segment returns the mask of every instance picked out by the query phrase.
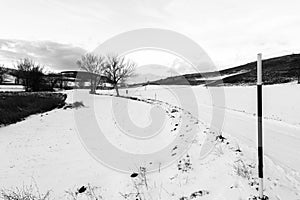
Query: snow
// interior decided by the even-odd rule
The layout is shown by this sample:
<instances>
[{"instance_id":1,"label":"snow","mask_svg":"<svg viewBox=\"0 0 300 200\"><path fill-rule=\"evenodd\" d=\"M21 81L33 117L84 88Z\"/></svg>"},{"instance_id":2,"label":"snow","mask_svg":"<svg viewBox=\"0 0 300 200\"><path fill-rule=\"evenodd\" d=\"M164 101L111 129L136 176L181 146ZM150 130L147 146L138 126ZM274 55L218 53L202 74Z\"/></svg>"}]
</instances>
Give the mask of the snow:
<instances>
[{"instance_id":1,"label":"snow","mask_svg":"<svg viewBox=\"0 0 300 200\"><path fill-rule=\"evenodd\" d=\"M66 190L73 190L89 183L101 187L101 195L106 199L124 199L124 194L128 195L128 199L134 199L137 188L144 199L178 199L198 195L197 191L201 190L203 195L194 199L246 199L257 194L256 133L256 87L225 87L225 105L220 101L212 101L209 89L201 86L190 87L182 86L148 86L128 89L128 95L139 97L145 101L137 101L103 95L89 95L87 90L77 90L80 99L73 98L74 91L67 91L69 103L81 100L86 107L75 109L58 109L42 114L34 115L19 123L0 128L0 157L3 158L0 163L0 186L6 188L25 185L35 182L43 192L50 188L54 196L58 199L66 198ZM264 86L264 125L265 163L264 167L265 175L265 193L272 199L299 199L300 183L300 134L300 101L299 84ZM129 153L152 153L163 148L180 133L189 134L188 130L182 126L185 118L191 120L186 122L190 129L197 134L187 152L183 153L183 157L176 157L183 163L189 163L192 165L183 165L179 171L179 161L151 172L147 173L147 188L140 178L130 178L130 172L122 173L97 161L83 142L82 135L78 134L79 128L75 117L84 116L87 122L91 119L89 113L91 109L95 110L94 115L106 138L120 150ZM212 105L221 112L225 112L225 117L222 132L226 140L217 142L215 148L208 156L201 158L200 153L206 137L216 134L209 128L212 118ZM161 111L169 111L175 108L179 110L173 117L166 115L159 131L160 135L150 135L151 131L143 133L144 140L135 141L134 136L139 137L133 130L147 128L151 129L151 123L157 123L156 118L161 119ZM237 175L235 168L244 164L249 171L249 179ZM137 167L130 170L137 171L140 166L150 170L152 166L136 162ZM190 91L194 94L197 101L197 109L191 100ZM182 129L172 132L177 122ZM97 91L102 94L113 93L115 91ZM126 91L121 88L120 93L126 96ZM165 159L173 159L171 152ZM158 161L153 160L153 164L157 166ZM128 118L133 122L129 127ZM89 128L88 124L85 130L89 133ZM124 133L133 134L131 138ZM92 96L94 101L88 100ZM182 141L178 140L179 146ZM145 100L149 98L154 100Z\"/></svg>"},{"instance_id":2,"label":"snow","mask_svg":"<svg viewBox=\"0 0 300 200\"><path fill-rule=\"evenodd\" d=\"M17 92L20 91L25 91L25 90L24 86L20 85L0 85L0 92L13 91Z\"/></svg>"}]
</instances>

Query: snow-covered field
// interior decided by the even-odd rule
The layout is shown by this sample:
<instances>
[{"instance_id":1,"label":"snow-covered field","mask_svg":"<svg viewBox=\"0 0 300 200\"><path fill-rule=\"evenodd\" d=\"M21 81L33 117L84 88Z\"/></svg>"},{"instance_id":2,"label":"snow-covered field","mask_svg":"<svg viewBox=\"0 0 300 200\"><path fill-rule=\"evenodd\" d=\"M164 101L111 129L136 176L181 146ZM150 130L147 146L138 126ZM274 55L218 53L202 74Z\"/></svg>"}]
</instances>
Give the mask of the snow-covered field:
<instances>
[{"instance_id":1,"label":"snow-covered field","mask_svg":"<svg viewBox=\"0 0 300 200\"><path fill-rule=\"evenodd\" d=\"M264 121L263 121L265 144L265 153L272 158L275 162L280 163L294 170L300 169L300 156L299 152L300 138L300 84L285 84L283 85L263 86L263 111ZM222 102L217 101L213 101L210 95L211 91L201 86L191 87L198 101L198 118L208 123L211 123L212 111L212 104L217 109L225 111L225 117L222 132L229 134L237 138L239 142L243 142L249 146L256 147L256 136L257 132L256 125L256 86L249 86L245 87L241 86L218 88L214 90L220 90L224 89L225 93L225 104L221 105ZM128 94L150 98L156 98L163 101L171 102L174 104L178 104L171 92L178 91L182 91L184 97L184 90L188 90L191 88L180 86L176 87L172 86L146 86L149 88L139 88L130 90ZM187 105L184 109L196 114L194 108ZM161 88L165 88L163 91Z\"/></svg>"},{"instance_id":2,"label":"snow-covered field","mask_svg":"<svg viewBox=\"0 0 300 200\"><path fill-rule=\"evenodd\" d=\"M81 90L77 91L81 100L85 106L77 109L60 109L37 115L32 116L19 123L0 128L0 186L7 188L31 184L36 182L42 192L51 189L53 195L58 199L67 198L65 190L75 191L79 187L88 183L101 187L99 191L104 199L241 199L247 199L257 194L256 133L256 87L225 87L225 103L211 100L210 89L200 86L193 87L175 86L147 86L139 88L134 88L120 91L122 95L136 96L142 99L154 99L146 101L126 100L129 106L124 109L123 99L105 95L93 95L93 102L86 98L90 96L87 91ZM300 85L293 84L264 86L264 108L265 178L265 194L272 199L300 199L300 104ZM187 152L170 166L147 173L151 166L162 162L157 160L130 169L140 174L135 178L131 178L129 173L122 173L102 164L92 157L82 142L82 132L78 134L79 127L75 121L79 115L90 122L90 108L94 111L98 123L110 142L123 151L142 153L154 152L158 148L164 147L178 135L186 136L192 132L196 133ZM160 134L146 141L128 139L123 132L131 133L137 126L144 127L150 127L154 120L152 110L158 107L166 112L166 119ZM200 157L200 152L206 137L216 134L209 129L212 118L212 104L219 113L225 113L224 123L221 131L225 139L219 138L213 151L207 157ZM125 131L120 127L121 122L128 120L128 116L135 126L126 126ZM161 157L172 160L176 155L176 149ZM74 102L73 95L75 91L67 91L69 104ZM189 99L191 90L195 96L196 101ZM140 171L140 167L146 167L146 175ZM178 146L182 145L186 140L178 140ZM110 93L113 91L98 91L98 93ZM87 135L90 127L86 127Z\"/></svg>"}]
</instances>

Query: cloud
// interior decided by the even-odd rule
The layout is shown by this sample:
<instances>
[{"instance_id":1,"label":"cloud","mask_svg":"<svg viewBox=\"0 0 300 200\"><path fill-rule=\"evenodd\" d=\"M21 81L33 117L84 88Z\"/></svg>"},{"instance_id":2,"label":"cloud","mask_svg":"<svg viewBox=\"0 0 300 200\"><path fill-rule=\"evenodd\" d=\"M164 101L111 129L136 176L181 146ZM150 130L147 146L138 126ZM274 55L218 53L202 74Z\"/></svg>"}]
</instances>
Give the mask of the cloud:
<instances>
[{"instance_id":1,"label":"cloud","mask_svg":"<svg viewBox=\"0 0 300 200\"><path fill-rule=\"evenodd\" d=\"M0 39L0 62L6 65L11 67L17 60L28 57L41 64L53 70L68 70L77 69L76 60L83 54L87 51L82 48L67 44L63 44L55 42L49 41L32 41L16 40L12 40Z\"/></svg>"},{"instance_id":2,"label":"cloud","mask_svg":"<svg viewBox=\"0 0 300 200\"><path fill-rule=\"evenodd\" d=\"M278 1L267 0L263 1L258 0L248 1L229 0L225 1L221 0L203 1L189 0L185 1L179 0L130 0L126 1L114 0L91 0L87 1L67 0L47 0L43 1L37 0L24 1L16 0L9 0L1 4L0 20L0 38L13 38L21 40L49 40L61 43L70 43L91 51L103 42L120 33L141 28L161 28L179 32L197 42L208 54L218 68L230 67L255 60L258 52L272 56L300 51L300 37L298 37L300 30L299 24L300 20L299 9L300 1L296 0ZM9 50L4 48L1 52L10 57L15 57L12 46Z\"/></svg>"}]
</instances>

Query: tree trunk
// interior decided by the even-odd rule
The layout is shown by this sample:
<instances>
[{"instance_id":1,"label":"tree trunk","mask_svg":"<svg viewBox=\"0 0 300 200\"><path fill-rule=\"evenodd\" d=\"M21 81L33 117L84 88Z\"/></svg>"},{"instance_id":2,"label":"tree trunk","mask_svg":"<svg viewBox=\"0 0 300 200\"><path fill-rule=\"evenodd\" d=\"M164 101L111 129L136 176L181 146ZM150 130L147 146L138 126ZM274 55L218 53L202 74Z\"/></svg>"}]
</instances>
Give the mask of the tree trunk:
<instances>
[{"instance_id":1,"label":"tree trunk","mask_svg":"<svg viewBox=\"0 0 300 200\"><path fill-rule=\"evenodd\" d=\"M96 80L97 86L101 84L100 88L103 89L102 86L103 83L101 78L100 76L99 80Z\"/></svg>"},{"instance_id":2,"label":"tree trunk","mask_svg":"<svg viewBox=\"0 0 300 200\"><path fill-rule=\"evenodd\" d=\"M97 89L98 83L97 82L97 78L98 77L94 76L94 92L95 94Z\"/></svg>"},{"instance_id":3,"label":"tree trunk","mask_svg":"<svg viewBox=\"0 0 300 200\"><path fill-rule=\"evenodd\" d=\"M91 88L90 92L91 94L95 94L95 89L92 75L91 74L90 81L90 90Z\"/></svg>"},{"instance_id":4,"label":"tree trunk","mask_svg":"<svg viewBox=\"0 0 300 200\"><path fill-rule=\"evenodd\" d=\"M119 95L118 85L116 84L115 83L115 87L116 91L118 97Z\"/></svg>"}]
</instances>

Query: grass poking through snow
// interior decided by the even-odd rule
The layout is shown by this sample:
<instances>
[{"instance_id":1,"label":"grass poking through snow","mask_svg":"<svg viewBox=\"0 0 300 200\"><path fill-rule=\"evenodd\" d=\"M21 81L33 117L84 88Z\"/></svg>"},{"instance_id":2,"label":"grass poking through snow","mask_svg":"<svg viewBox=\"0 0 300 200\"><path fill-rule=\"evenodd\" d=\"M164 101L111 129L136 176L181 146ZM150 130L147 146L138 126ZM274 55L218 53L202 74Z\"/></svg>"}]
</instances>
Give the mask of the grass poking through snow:
<instances>
[{"instance_id":1,"label":"grass poking through snow","mask_svg":"<svg viewBox=\"0 0 300 200\"><path fill-rule=\"evenodd\" d=\"M41 194L38 188L31 185L26 187L24 186L21 188L7 189L1 189L0 192L0 199L5 200L50 200L50 191L48 191L44 194Z\"/></svg>"}]
</instances>

